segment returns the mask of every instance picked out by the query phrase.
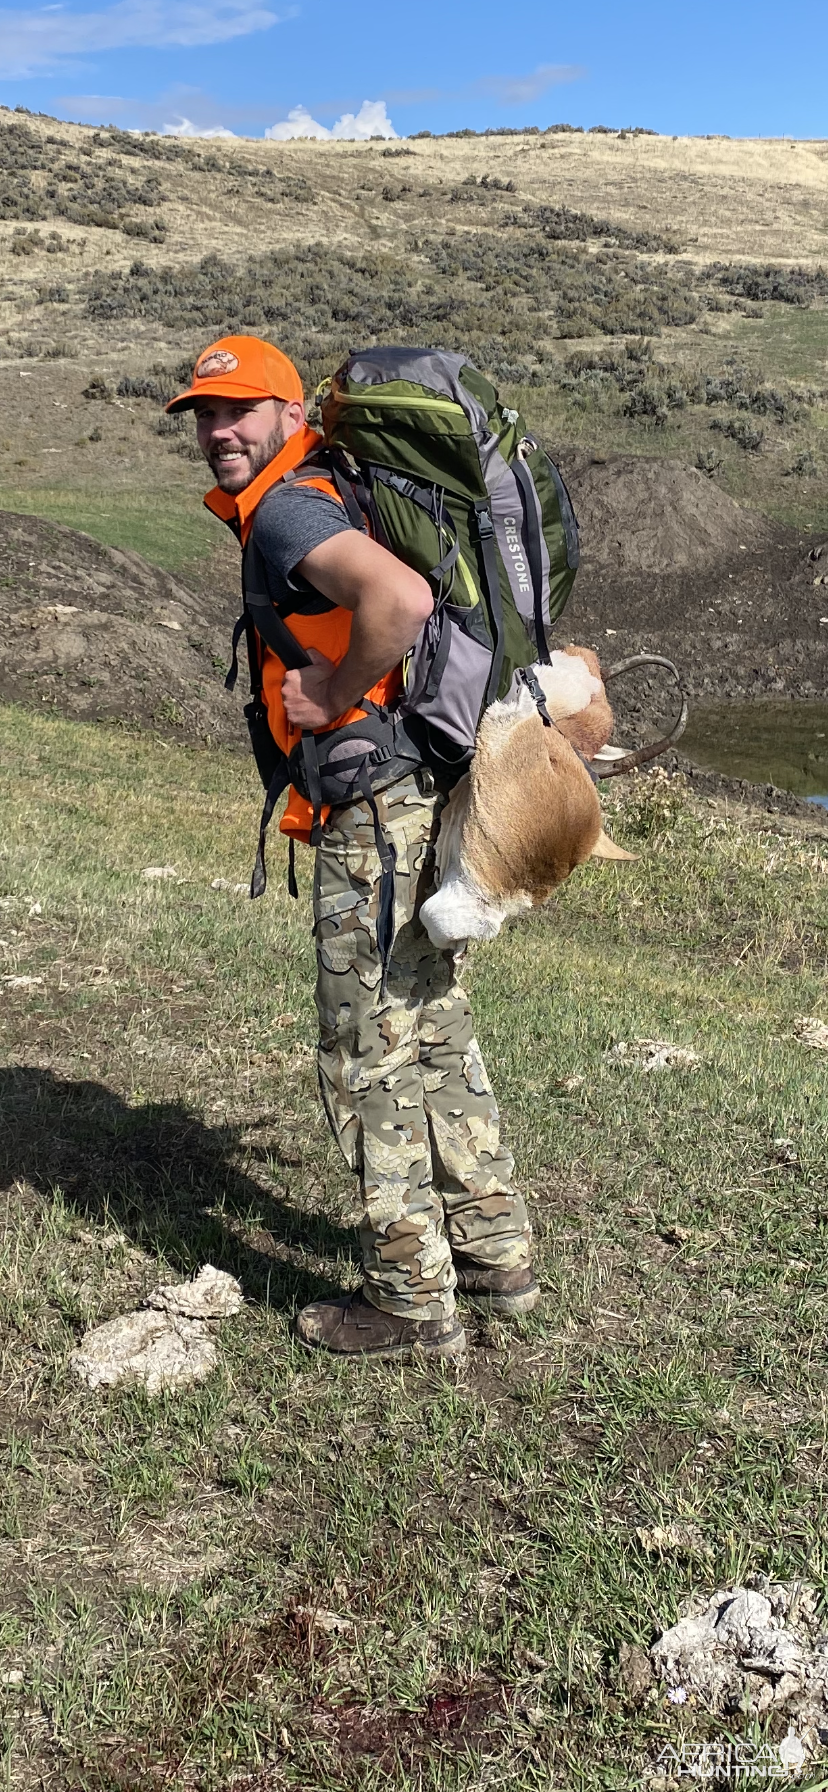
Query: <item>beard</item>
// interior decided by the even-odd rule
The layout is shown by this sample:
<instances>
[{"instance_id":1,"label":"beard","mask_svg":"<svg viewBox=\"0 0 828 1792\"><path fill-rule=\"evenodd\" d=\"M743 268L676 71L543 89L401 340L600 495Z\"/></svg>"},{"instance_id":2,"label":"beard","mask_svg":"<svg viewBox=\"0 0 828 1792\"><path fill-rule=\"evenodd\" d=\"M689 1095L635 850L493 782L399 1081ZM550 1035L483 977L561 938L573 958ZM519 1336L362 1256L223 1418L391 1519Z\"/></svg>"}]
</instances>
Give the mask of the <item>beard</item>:
<instances>
[{"instance_id":1,"label":"beard","mask_svg":"<svg viewBox=\"0 0 828 1792\"><path fill-rule=\"evenodd\" d=\"M242 491L255 479L283 448L287 439L281 415L279 416L269 436L259 443L240 446L240 458L229 462L220 460L220 449L210 450L206 457L220 489L232 494Z\"/></svg>"}]
</instances>

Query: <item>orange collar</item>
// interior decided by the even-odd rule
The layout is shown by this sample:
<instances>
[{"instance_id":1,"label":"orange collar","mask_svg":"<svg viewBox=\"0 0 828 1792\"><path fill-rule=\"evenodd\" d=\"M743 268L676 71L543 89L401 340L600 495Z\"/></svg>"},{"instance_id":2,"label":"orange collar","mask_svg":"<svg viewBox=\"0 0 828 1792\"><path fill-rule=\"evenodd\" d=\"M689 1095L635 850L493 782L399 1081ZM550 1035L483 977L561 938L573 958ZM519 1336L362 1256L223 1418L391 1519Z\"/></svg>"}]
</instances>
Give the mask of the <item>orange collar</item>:
<instances>
[{"instance_id":1,"label":"orange collar","mask_svg":"<svg viewBox=\"0 0 828 1792\"><path fill-rule=\"evenodd\" d=\"M258 505L269 490L311 453L323 440L320 434L306 425L291 436L280 451L251 483L235 496L216 487L207 493L203 501L206 507L219 518L235 528L243 547L247 541Z\"/></svg>"}]
</instances>

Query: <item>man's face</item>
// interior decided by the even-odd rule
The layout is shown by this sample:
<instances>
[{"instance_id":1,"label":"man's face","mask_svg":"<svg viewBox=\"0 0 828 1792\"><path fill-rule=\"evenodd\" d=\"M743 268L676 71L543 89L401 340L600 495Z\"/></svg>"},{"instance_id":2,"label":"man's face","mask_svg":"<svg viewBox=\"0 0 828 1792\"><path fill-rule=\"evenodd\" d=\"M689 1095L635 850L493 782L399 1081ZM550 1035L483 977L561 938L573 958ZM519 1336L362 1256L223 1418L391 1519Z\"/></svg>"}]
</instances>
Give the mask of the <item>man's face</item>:
<instances>
[{"instance_id":1,"label":"man's face","mask_svg":"<svg viewBox=\"0 0 828 1792\"><path fill-rule=\"evenodd\" d=\"M288 439L304 423L304 411L300 404L270 398L249 402L204 396L195 405L198 443L221 489L233 495L245 489L278 453Z\"/></svg>"}]
</instances>

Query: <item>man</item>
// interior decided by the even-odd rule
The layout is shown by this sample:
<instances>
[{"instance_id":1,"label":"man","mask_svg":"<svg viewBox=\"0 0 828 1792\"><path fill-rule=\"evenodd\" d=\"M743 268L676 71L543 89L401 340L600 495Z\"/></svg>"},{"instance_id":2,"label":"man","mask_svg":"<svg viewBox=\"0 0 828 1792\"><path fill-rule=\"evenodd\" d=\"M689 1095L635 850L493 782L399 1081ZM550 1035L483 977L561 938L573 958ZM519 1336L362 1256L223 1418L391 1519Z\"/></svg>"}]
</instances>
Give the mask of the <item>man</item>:
<instances>
[{"instance_id":1,"label":"man","mask_svg":"<svg viewBox=\"0 0 828 1792\"><path fill-rule=\"evenodd\" d=\"M349 1166L360 1175L366 1207L361 1230L364 1285L351 1297L314 1303L298 1313L297 1332L304 1344L347 1355L405 1356L415 1349L449 1358L463 1352L466 1338L455 1310L456 1288L497 1313L528 1312L538 1300L524 1200L512 1187L513 1161L500 1140L497 1108L475 1039L467 999L456 979L455 957L433 948L419 919L419 909L434 887L434 847L445 798L424 766L407 774L376 795L382 828L396 851L394 931L385 984L377 934L381 870L372 815L363 800L328 814L317 854L314 894L320 1089L329 1124ZM224 337L199 356L190 388L166 408L195 410L198 441L218 483L204 503L232 526L245 549L243 580L251 563L312 663L289 671L270 647L257 640L258 672L271 735L285 753L308 731L319 732L348 717L363 697L390 704L401 688L401 663L434 606L427 582L351 523L335 487L316 467L297 470L321 440L306 424L301 380L293 364L273 346L255 337ZM280 828L294 839L310 839L310 804L291 789Z\"/></svg>"}]
</instances>

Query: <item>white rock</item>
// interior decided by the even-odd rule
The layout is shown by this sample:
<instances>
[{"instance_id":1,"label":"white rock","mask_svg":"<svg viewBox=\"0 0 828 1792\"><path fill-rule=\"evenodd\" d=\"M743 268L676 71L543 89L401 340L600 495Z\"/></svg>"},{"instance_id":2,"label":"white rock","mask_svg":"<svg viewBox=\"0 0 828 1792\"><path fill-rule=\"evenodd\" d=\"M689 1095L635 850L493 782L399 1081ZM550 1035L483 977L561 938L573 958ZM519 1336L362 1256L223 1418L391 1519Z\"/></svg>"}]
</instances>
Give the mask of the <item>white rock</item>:
<instances>
[{"instance_id":1,"label":"white rock","mask_svg":"<svg viewBox=\"0 0 828 1792\"><path fill-rule=\"evenodd\" d=\"M211 881L211 889L218 891L226 891L234 894L245 893L249 891L249 883L232 882L224 878L218 877Z\"/></svg>"},{"instance_id":2,"label":"white rock","mask_svg":"<svg viewBox=\"0 0 828 1792\"><path fill-rule=\"evenodd\" d=\"M690 1068L699 1062L698 1054L691 1048L678 1046L669 1042L654 1039L641 1038L631 1041L617 1041L605 1054L605 1060L610 1063L622 1063L634 1065L646 1072L668 1068Z\"/></svg>"},{"instance_id":3,"label":"white rock","mask_svg":"<svg viewBox=\"0 0 828 1792\"><path fill-rule=\"evenodd\" d=\"M189 1319L214 1320L231 1316L239 1311L243 1303L242 1288L236 1279L208 1264L204 1266L194 1279L184 1283L163 1285L152 1292L147 1299L147 1305L154 1309Z\"/></svg>"},{"instance_id":4,"label":"white rock","mask_svg":"<svg viewBox=\"0 0 828 1792\"><path fill-rule=\"evenodd\" d=\"M175 867L170 865L164 866L153 866L147 867L142 870L141 875L144 879L151 880L178 880L179 875Z\"/></svg>"},{"instance_id":5,"label":"white rock","mask_svg":"<svg viewBox=\"0 0 828 1792\"><path fill-rule=\"evenodd\" d=\"M158 1287L147 1299L144 1308L118 1317L87 1333L69 1363L90 1388L118 1385L125 1382L143 1386L152 1395L166 1389L183 1387L205 1378L216 1365L215 1322L237 1313L244 1302L241 1287L235 1278L207 1264L192 1281Z\"/></svg>"},{"instance_id":6,"label":"white rock","mask_svg":"<svg viewBox=\"0 0 828 1792\"><path fill-rule=\"evenodd\" d=\"M203 1380L214 1368L217 1360L216 1344L207 1327L196 1320L178 1320L170 1314L146 1310L129 1313L113 1319L86 1334L79 1348L70 1359L71 1367L91 1389L128 1383L143 1386L151 1396L168 1389L184 1387Z\"/></svg>"},{"instance_id":7,"label":"white rock","mask_svg":"<svg viewBox=\"0 0 828 1792\"><path fill-rule=\"evenodd\" d=\"M43 977L22 975L5 975L0 981L10 989L20 989L43 986Z\"/></svg>"},{"instance_id":8,"label":"white rock","mask_svg":"<svg viewBox=\"0 0 828 1792\"><path fill-rule=\"evenodd\" d=\"M689 1611L654 1644L651 1654L655 1668L668 1690L680 1686L693 1692L701 1706L716 1713L739 1707L755 1715L783 1707L802 1725L824 1726L828 1712L828 1667L817 1626L813 1590L800 1584L771 1583L765 1593L740 1587L717 1591L702 1610L698 1594L689 1601Z\"/></svg>"},{"instance_id":9,"label":"white rock","mask_svg":"<svg viewBox=\"0 0 828 1792\"><path fill-rule=\"evenodd\" d=\"M794 1027L795 1035L802 1044L811 1049L828 1051L828 1025L817 1017L799 1016L794 1021Z\"/></svg>"},{"instance_id":10,"label":"white rock","mask_svg":"<svg viewBox=\"0 0 828 1792\"><path fill-rule=\"evenodd\" d=\"M664 1666L676 1667L685 1659L714 1646L714 1624L709 1614L696 1618L685 1618L666 1631L654 1646L653 1653Z\"/></svg>"},{"instance_id":11,"label":"white rock","mask_svg":"<svg viewBox=\"0 0 828 1792\"><path fill-rule=\"evenodd\" d=\"M718 1643L731 1644L740 1649L753 1650L753 1632L765 1632L773 1623L771 1603L762 1595L752 1590L739 1590L722 1608L716 1620L716 1636Z\"/></svg>"}]
</instances>

